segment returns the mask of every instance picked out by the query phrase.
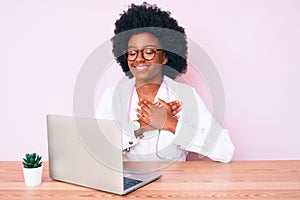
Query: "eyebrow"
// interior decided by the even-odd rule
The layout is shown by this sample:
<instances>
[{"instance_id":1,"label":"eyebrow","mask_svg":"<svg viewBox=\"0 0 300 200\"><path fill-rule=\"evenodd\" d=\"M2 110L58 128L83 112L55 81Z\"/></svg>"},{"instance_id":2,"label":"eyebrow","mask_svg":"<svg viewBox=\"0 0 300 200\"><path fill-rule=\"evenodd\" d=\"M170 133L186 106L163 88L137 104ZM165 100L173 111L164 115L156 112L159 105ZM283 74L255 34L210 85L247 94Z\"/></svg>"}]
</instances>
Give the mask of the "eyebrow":
<instances>
[{"instance_id":1,"label":"eyebrow","mask_svg":"<svg viewBox=\"0 0 300 200\"><path fill-rule=\"evenodd\" d=\"M156 45L147 45L142 48L147 48L151 47L158 48ZM134 46L128 46L128 48L133 48L138 49Z\"/></svg>"}]
</instances>

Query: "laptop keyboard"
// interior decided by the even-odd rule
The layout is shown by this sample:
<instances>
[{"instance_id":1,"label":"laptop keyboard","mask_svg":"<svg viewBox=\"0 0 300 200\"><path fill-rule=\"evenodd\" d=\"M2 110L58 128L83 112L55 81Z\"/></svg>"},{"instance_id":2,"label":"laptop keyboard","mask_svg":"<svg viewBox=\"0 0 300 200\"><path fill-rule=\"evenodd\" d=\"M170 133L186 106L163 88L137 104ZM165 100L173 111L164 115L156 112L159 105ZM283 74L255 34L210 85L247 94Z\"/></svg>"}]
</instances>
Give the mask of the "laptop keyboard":
<instances>
[{"instance_id":1,"label":"laptop keyboard","mask_svg":"<svg viewBox=\"0 0 300 200\"><path fill-rule=\"evenodd\" d=\"M138 180L125 177L123 177L124 183L124 190L128 189L129 188L142 182L143 181Z\"/></svg>"}]
</instances>

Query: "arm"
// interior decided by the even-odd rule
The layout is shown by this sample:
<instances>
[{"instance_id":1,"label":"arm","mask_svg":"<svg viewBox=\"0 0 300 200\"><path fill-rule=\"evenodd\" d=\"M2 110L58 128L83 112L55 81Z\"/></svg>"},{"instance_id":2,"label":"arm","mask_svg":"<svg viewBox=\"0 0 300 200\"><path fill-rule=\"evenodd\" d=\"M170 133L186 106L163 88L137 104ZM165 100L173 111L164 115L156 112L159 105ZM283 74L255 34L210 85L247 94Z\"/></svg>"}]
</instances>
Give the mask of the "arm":
<instances>
[{"instance_id":1,"label":"arm","mask_svg":"<svg viewBox=\"0 0 300 200\"><path fill-rule=\"evenodd\" d=\"M115 91L115 87L110 87L106 89L101 97L99 102L96 108L95 115L96 118L101 119L112 120L116 120L113 113L113 100L112 102L114 91ZM135 124L129 124L126 128L128 129L123 129L122 140L122 149L124 150L137 144L138 142L139 144L139 139L136 139L133 134L132 137L129 133L133 132L136 128L137 129L134 125ZM127 132L127 134L126 133L124 132Z\"/></svg>"},{"instance_id":2,"label":"arm","mask_svg":"<svg viewBox=\"0 0 300 200\"><path fill-rule=\"evenodd\" d=\"M223 162L230 162L232 158L234 151L234 147L229 136L228 130L222 128L219 124L214 118L209 111L200 97L193 88L193 96L190 94L185 96L188 96L183 104L183 118L180 127L176 133L177 137L174 143L180 145L182 149L187 150L185 151L195 152L204 156L206 156L213 160Z\"/></svg>"}]
</instances>

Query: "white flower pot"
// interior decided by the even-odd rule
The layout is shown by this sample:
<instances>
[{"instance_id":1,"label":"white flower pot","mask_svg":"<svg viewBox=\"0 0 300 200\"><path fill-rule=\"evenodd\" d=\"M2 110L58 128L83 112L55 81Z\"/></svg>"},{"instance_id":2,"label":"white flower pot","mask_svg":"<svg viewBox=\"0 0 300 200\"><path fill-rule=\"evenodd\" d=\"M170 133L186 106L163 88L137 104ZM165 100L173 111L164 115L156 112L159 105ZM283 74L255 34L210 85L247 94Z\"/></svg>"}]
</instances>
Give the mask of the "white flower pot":
<instances>
[{"instance_id":1,"label":"white flower pot","mask_svg":"<svg viewBox=\"0 0 300 200\"><path fill-rule=\"evenodd\" d=\"M24 174L25 185L30 186L36 186L41 184L42 176L43 166L36 168L24 168L23 166L23 176Z\"/></svg>"}]
</instances>

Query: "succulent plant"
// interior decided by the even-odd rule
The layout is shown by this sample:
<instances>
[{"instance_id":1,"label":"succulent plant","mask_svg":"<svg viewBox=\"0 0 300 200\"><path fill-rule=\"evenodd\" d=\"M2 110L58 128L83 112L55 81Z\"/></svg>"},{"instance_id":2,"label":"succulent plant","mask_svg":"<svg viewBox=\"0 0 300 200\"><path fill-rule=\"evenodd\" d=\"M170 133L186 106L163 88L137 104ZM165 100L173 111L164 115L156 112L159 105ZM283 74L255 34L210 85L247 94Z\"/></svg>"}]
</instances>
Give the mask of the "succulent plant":
<instances>
[{"instance_id":1,"label":"succulent plant","mask_svg":"<svg viewBox=\"0 0 300 200\"><path fill-rule=\"evenodd\" d=\"M35 153L30 153L32 154L27 153L23 159L23 167L26 168L37 168L41 166L42 166L42 162L41 160L42 156L39 156L39 155Z\"/></svg>"}]
</instances>

